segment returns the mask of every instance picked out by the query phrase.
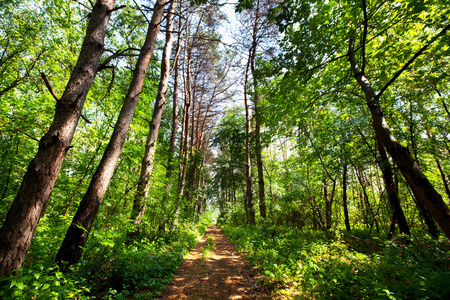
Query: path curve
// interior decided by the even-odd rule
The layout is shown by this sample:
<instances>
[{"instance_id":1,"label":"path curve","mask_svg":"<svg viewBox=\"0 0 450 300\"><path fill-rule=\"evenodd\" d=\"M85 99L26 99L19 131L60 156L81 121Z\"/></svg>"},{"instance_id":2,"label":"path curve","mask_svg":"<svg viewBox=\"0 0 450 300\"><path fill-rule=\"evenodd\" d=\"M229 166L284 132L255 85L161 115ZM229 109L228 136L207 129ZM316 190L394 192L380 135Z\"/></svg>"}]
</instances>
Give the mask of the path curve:
<instances>
[{"instance_id":1,"label":"path curve","mask_svg":"<svg viewBox=\"0 0 450 300\"><path fill-rule=\"evenodd\" d=\"M242 257L236 250L234 246L217 225L213 225L206 230L206 234L191 253L185 259L171 283L156 299L183 299L202 300L249 299L268 299L263 290L257 283L251 270ZM207 244L207 236L212 235L215 244L214 251L206 257L202 257L202 250Z\"/></svg>"}]
</instances>

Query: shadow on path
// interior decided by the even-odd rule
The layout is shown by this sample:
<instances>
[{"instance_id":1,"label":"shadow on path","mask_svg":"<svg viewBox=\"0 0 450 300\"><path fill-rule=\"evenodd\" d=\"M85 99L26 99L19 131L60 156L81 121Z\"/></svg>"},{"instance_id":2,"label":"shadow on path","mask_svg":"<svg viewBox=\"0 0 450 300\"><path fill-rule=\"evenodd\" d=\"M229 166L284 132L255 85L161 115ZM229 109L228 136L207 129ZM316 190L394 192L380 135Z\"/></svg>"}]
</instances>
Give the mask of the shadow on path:
<instances>
[{"instance_id":1,"label":"shadow on path","mask_svg":"<svg viewBox=\"0 0 450 300\"><path fill-rule=\"evenodd\" d=\"M240 299L268 299L262 288L258 286L254 278L251 270L232 244L219 227L213 225L206 230L205 236L191 253L184 261L171 283L162 293L157 299L190 299L194 300L199 299L211 300ZM208 235L212 236L215 244L214 251L210 253L207 257L202 257L202 250L207 244L206 240Z\"/></svg>"}]
</instances>

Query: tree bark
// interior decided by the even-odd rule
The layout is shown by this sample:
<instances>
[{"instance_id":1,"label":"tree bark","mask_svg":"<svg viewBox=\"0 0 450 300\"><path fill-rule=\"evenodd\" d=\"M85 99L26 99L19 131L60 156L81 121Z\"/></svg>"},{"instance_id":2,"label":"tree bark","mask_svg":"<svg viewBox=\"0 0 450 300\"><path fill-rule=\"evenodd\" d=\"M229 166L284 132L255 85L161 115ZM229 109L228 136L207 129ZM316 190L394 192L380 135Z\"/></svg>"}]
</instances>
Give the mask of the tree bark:
<instances>
[{"instance_id":1,"label":"tree bark","mask_svg":"<svg viewBox=\"0 0 450 300\"><path fill-rule=\"evenodd\" d=\"M400 170L411 189L416 195L416 200L423 203L437 222L449 240L450 238L450 210L443 200L441 196L436 190L423 173L420 168L417 161L412 156L408 148L400 144L393 135L385 119L383 110L382 110L379 99L369 81L359 69L356 62L354 51L354 41L350 40L348 53L351 69L358 83L365 95L365 99L372 116L372 123L377 139L381 142Z\"/></svg>"},{"instance_id":2,"label":"tree bark","mask_svg":"<svg viewBox=\"0 0 450 300\"><path fill-rule=\"evenodd\" d=\"M63 270L67 270L69 266L75 263L80 259L91 228L101 204L124 144L128 131L144 82L148 65L152 56L164 9L164 0L158 0L155 4L151 21L148 28L146 39L142 48L134 70L132 80L117 121L111 138L106 148L101 161L91 181L88 189L82 200L60 248L56 257L56 261Z\"/></svg>"},{"instance_id":3,"label":"tree bark","mask_svg":"<svg viewBox=\"0 0 450 300\"><path fill-rule=\"evenodd\" d=\"M141 170L136 193L134 200L132 214L132 222L136 230L130 233L128 237L133 238L137 236L141 233L142 223L146 207L146 200L148 196L149 187L150 183L150 179L154 165L154 160L156 149L156 144L159 133L164 104L165 104L170 72L170 58L173 41L173 25L174 13L177 2L176 0L172 0L170 4L166 20L167 20L166 33L166 40L163 52L161 67L161 73L157 96L155 102L152 119L150 123L150 128L145 147L145 151L141 166Z\"/></svg>"},{"instance_id":4,"label":"tree bark","mask_svg":"<svg viewBox=\"0 0 450 300\"><path fill-rule=\"evenodd\" d=\"M29 165L19 190L0 231L0 278L13 270L21 267L29 248L39 221L43 214L63 162L69 149L88 92L95 77L104 48L104 39L115 0L98 0L94 6L80 53L76 64L62 96L56 104L54 119L48 131L40 140L37 154Z\"/></svg>"}]
</instances>

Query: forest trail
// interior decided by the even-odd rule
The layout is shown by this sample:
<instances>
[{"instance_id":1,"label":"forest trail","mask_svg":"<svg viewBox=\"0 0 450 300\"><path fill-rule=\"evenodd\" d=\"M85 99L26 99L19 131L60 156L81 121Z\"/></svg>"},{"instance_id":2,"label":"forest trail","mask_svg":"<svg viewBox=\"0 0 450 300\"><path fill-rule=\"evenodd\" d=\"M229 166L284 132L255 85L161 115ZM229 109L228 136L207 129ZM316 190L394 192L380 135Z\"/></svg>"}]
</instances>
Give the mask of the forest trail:
<instances>
[{"instance_id":1,"label":"forest trail","mask_svg":"<svg viewBox=\"0 0 450 300\"><path fill-rule=\"evenodd\" d=\"M217 225L213 225L208 228L205 235L192 252L187 256L170 284L157 299L187 299L198 300L202 299L207 300L244 299L267 299L262 287L258 286L251 270L242 257L236 250L234 246ZM202 254L207 246L207 237L211 235L215 244L214 250L207 255Z\"/></svg>"}]
</instances>

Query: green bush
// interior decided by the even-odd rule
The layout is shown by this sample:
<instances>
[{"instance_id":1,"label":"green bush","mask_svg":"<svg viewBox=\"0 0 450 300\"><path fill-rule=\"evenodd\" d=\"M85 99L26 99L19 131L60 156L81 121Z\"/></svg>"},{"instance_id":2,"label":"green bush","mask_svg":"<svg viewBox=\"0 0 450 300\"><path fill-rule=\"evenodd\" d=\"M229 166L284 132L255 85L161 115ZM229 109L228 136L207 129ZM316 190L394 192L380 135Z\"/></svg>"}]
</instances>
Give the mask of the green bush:
<instances>
[{"instance_id":1,"label":"green bush","mask_svg":"<svg viewBox=\"0 0 450 300\"><path fill-rule=\"evenodd\" d=\"M248 260L257 270L262 281L277 292L300 298L313 299L450 299L450 287L446 283L450 277L448 265L450 258L449 243L426 239L405 243L403 239L384 241L376 237L370 237L363 233L351 238L343 234L335 233L331 239L323 232L309 231L286 227L237 227L223 226L224 231Z\"/></svg>"},{"instance_id":2,"label":"green bush","mask_svg":"<svg viewBox=\"0 0 450 300\"><path fill-rule=\"evenodd\" d=\"M209 215L195 223L186 221L173 232L165 233L156 241L143 238L130 244L126 244L126 233L111 229L98 230L93 231L85 248L83 258L78 264L72 265L68 273L62 273L53 261L52 253L56 252L58 243L50 240L54 239L54 234L44 222L43 227L48 234L41 235L35 240L25 265L18 273L7 276L0 280L0 299L89 299L93 298L102 299L151 298L167 285L188 251L196 245L199 238L204 235L206 228L212 223Z\"/></svg>"}]
</instances>

